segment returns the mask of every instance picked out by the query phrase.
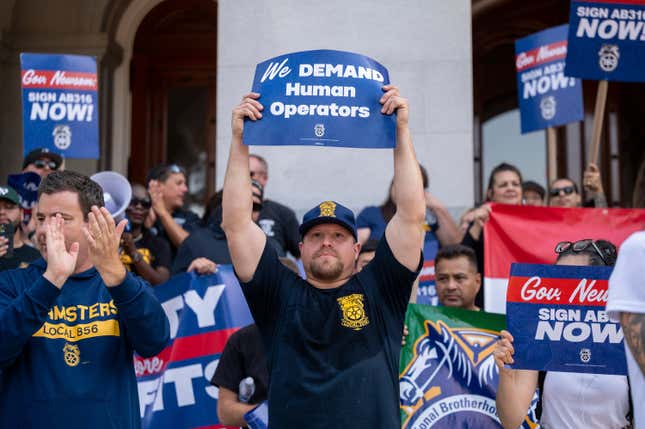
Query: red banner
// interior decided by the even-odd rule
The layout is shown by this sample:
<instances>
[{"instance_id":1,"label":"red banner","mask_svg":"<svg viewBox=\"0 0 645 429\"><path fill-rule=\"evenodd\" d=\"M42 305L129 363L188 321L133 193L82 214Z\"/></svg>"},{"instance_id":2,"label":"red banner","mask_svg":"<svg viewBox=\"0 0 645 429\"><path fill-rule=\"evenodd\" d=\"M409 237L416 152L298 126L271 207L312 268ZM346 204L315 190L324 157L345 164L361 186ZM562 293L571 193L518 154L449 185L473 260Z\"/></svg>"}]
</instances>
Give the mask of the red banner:
<instances>
[{"instance_id":1,"label":"red banner","mask_svg":"<svg viewBox=\"0 0 645 429\"><path fill-rule=\"evenodd\" d=\"M639 209L563 208L492 204L492 213L484 228L485 311L504 313L505 309L506 286L508 281L511 262L526 263L553 264L556 258L554 250L556 244L562 241L575 241L588 238L608 240L618 246L632 233L645 228L645 210Z\"/></svg>"}]
</instances>

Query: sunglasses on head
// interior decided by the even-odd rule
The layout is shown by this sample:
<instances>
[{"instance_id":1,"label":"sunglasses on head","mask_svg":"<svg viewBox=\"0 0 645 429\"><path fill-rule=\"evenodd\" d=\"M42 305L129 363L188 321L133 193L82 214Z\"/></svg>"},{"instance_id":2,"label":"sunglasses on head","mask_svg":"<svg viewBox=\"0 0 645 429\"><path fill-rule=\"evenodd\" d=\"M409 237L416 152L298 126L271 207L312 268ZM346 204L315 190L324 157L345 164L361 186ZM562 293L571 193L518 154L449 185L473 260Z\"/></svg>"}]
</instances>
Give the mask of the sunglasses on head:
<instances>
[{"instance_id":1,"label":"sunglasses on head","mask_svg":"<svg viewBox=\"0 0 645 429\"><path fill-rule=\"evenodd\" d=\"M593 249L600 257L605 265L609 265L606 258L613 250L609 248L604 250L608 253L606 256L593 239L584 239L575 242L565 241L558 243L555 248L555 252L558 254L564 253L570 249L577 253L584 251L590 247L594 248ZM615 252L614 248L613 252Z\"/></svg>"},{"instance_id":2,"label":"sunglasses on head","mask_svg":"<svg viewBox=\"0 0 645 429\"><path fill-rule=\"evenodd\" d=\"M130 206L134 207L138 205L139 205L145 209L149 209L150 208L152 204L150 200L148 199L132 198L130 202Z\"/></svg>"},{"instance_id":3,"label":"sunglasses on head","mask_svg":"<svg viewBox=\"0 0 645 429\"><path fill-rule=\"evenodd\" d=\"M185 176L185 171L183 168L176 164L172 164L168 166L167 165L166 171L175 174L184 174Z\"/></svg>"},{"instance_id":4,"label":"sunglasses on head","mask_svg":"<svg viewBox=\"0 0 645 429\"><path fill-rule=\"evenodd\" d=\"M560 192L564 192L565 195L570 195L575 192L575 190L574 186L567 186L563 187L557 188L552 188L549 192L550 196L554 197L559 196Z\"/></svg>"},{"instance_id":5,"label":"sunglasses on head","mask_svg":"<svg viewBox=\"0 0 645 429\"><path fill-rule=\"evenodd\" d=\"M42 169L46 167L47 167L51 170L57 170L58 166L56 162L42 159L38 159L33 162L33 163L36 168L38 168Z\"/></svg>"}]
</instances>

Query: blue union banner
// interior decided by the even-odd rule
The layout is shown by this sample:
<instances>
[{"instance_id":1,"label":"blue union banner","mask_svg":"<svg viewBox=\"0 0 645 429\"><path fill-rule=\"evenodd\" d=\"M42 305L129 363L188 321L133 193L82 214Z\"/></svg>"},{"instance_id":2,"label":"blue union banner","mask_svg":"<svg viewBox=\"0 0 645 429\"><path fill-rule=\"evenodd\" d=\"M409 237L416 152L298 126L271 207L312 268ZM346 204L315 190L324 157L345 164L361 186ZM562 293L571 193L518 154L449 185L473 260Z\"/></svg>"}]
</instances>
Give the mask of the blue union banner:
<instances>
[{"instance_id":1,"label":"blue union banner","mask_svg":"<svg viewBox=\"0 0 645 429\"><path fill-rule=\"evenodd\" d=\"M637 81L645 81L645 3L641 0L608 0L588 1L572 0L570 8L569 31L569 50L567 56L565 73L569 76L574 76L592 80Z\"/></svg>"},{"instance_id":2,"label":"blue union banner","mask_svg":"<svg viewBox=\"0 0 645 429\"><path fill-rule=\"evenodd\" d=\"M253 85L253 91L261 94L260 103L264 105L263 118L257 121L246 121L244 133L244 143L248 145L302 145L369 148L392 148L395 144L395 115L386 116L380 113L381 106L379 100L383 94L382 87L389 83L388 71L379 63L367 57L347 52L328 50L314 50L287 54L267 60L257 65Z\"/></svg>"},{"instance_id":3,"label":"blue union banner","mask_svg":"<svg viewBox=\"0 0 645 429\"><path fill-rule=\"evenodd\" d=\"M156 286L153 290L165 311L170 324L171 340L165 349L156 356L149 358L135 356L134 363L137 377L142 425L143 429L205 428L221 428L217 418L217 407L218 389L210 383L228 338L239 328L254 323L231 265L219 265L217 273L206 276L197 276L193 273L184 273L174 276L164 284Z\"/></svg>"},{"instance_id":4,"label":"blue union banner","mask_svg":"<svg viewBox=\"0 0 645 429\"><path fill-rule=\"evenodd\" d=\"M538 32L515 42L518 97L521 116L521 131L525 133L549 127L557 126L583 119L582 85L579 79L568 77L564 73L567 48L567 39L568 25L563 25Z\"/></svg>"}]
</instances>

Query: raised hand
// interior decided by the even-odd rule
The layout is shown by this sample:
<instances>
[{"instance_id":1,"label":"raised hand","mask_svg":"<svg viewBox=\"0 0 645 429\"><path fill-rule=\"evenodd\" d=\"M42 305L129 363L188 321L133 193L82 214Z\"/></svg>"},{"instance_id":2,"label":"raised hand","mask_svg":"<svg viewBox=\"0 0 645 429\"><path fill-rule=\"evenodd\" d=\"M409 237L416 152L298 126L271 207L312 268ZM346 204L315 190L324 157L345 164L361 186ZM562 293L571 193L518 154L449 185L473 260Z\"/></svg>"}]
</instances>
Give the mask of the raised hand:
<instances>
[{"instance_id":1,"label":"raised hand","mask_svg":"<svg viewBox=\"0 0 645 429\"><path fill-rule=\"evenodd\" d=\"M203 257L200 257L193 260L188 267L187 272L195 271L201 275L214 274L217 270L217 266L214 262L207 258Z\"/></svg>"},{"instance_id":2,"label":"raised hand","mask_svg":"<svg viewBox=\"0 0 645 429\"><path fill-rule=\"evenodd\" d=\"M586 191L593 196L598 193L603 193L603 187L599 169L596 164L590 163L584 172L583 179L583 186Z\"/></svg>"},{"instance_id":3,"label":"raised hand","mask_svg":"<svg viewBox=\"0 0 645 429\"><path fill-rule=\"evenodd\" d=\"M63 230L64 221L59 213L55 217L45 219L44 223L46 240L46 254L47 266L44 277L61 290L68 277L74 273L79 251L79 243L74 241L67 250Z\"/></svg>"},{"instance_id":4,"label":"raised hand","mask_svg":"<svg viewBox=\"0 0 645 429\"><path fill-rule=\"evenodd\" d=\"M149 192L152 204L152 209L149 213L156 218L156 215L161 215L168 211L167 210L163 198L163 194L162 185L159 181L155 180L151 180L148 186L148 192Z\"/></svg>"},{"instance_id":5,"label":"raised hand","mask_svg":"<svg viewBox=\"0 0 645 429\"><path fill-rule=\"evenodd\" d=\"M256 100L261 96L257 93L249 93L243 97L241 103L234 108L232 112L232 132L234 137L241 137L243 132L245 118L249 118L250 120L255 121L262 118L263 105Z\"/></svg>"},{"instance_id":6,"label":"raised hand","mask_svg":"<svg viewBox=\"0 0 645 429\"><path fill-rule=\"evenodd\" d=\"M88 227L83 227L83 231L88 243L88 254L91 262L96 268L107 286L110 287L118 285L122 283L126 274L125 268L121 261L118 253L121 236L127 224L127 220L123 220L117 225L112 217L105 207L100 208L93 206L88 216Z\"/></svg>"},{"instance_id":7,"label":"raised hand","mask_svg":"<svg viewBox=\"0 0 645 429\"><path fill-rule=\"evenodd\" d=\"M386 85L382 88L385 92L379 101L382 105L381 113L389 115L397 111L397 126L407 126L408 122L408 100L399 96L399 91L397 87L390 84L391 85Z\"/></svg>"},{"instance_id":8,"label":"raised hand","mask_svg":"<svg viewBox=\"0 0 645 429\"><path fill-rule=\"evenodd\" d=\"M493 353L495 362L501 372L510 370L504 366L509 365L514 363L513 355L514 351L513 342L514 340L511 334L507 330L502 330L500 333L501 338L496 342L494 353Z\"/></svg>"}]
</instances>

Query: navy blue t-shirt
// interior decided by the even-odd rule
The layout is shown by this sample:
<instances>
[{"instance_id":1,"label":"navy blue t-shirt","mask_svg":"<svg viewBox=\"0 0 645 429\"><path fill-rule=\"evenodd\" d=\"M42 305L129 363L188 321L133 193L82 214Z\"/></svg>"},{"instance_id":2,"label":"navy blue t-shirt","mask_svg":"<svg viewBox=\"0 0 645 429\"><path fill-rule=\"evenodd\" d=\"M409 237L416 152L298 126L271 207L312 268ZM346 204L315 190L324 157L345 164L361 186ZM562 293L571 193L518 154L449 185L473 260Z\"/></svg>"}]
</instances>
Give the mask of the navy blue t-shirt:
<instances>
[{"instance_id":1,"label":"navy blue t-shirt","mask_svg":"<svg viewBox=\"0 0 645 429\"><path fill-rule=\"evenodd\" d=\"M410 271L396 260L384 237L378 246L375 257L361 272L353 276L343 285L333 289L318 289L299 277L279 262L276 252L271 245L266 245L253 278L250 282L241 285L266 347L270 377L269 394L269 419L271 427L276 429L301 427L327 429L333 427L358 429L363 428L395 428L400 426L398 369L404 318L413 283L421 266L421 255L417 272Z\"/></svg>"}]
</instances>

